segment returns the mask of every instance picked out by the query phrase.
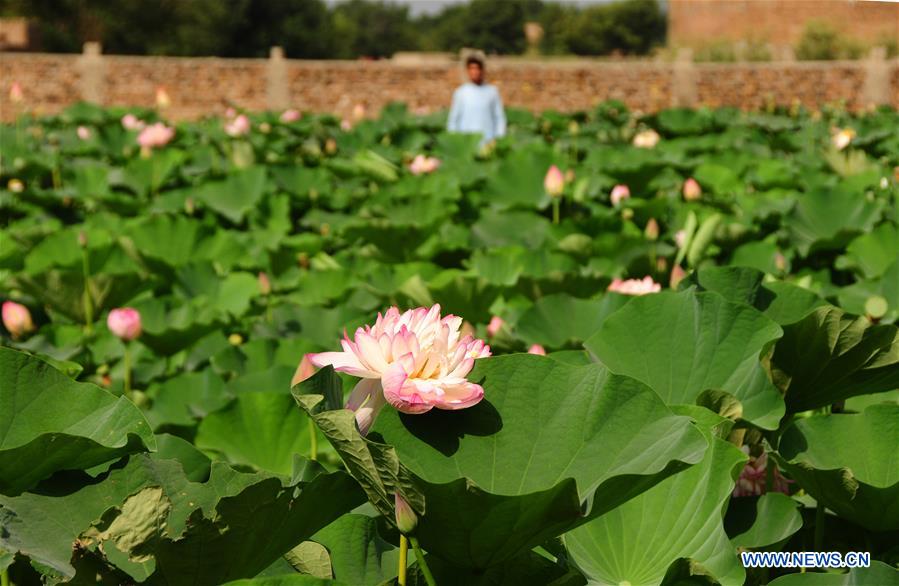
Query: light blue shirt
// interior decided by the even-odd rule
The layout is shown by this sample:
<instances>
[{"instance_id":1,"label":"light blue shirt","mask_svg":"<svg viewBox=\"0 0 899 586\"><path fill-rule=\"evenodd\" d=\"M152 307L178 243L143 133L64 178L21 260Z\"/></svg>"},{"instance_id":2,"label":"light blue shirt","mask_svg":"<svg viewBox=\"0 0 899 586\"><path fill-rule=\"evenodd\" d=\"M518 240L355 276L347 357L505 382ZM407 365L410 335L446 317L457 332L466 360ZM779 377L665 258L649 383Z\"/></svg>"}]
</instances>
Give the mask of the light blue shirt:
<instances>
[{"instance_id":1,"label":"light blue shirt","mask_svg":"<svg viewBox=\"0 0 899 586\"><path fill-rule=\"evenodd\" d=\"M481 144L505 135L506 129L506 119L501 99L498 91L495 86L487 84L478 85L470 82L464 84L455 90L447 125L448 130L452 132L479 133L483 136Z\"/></svg>"}]
</instances>

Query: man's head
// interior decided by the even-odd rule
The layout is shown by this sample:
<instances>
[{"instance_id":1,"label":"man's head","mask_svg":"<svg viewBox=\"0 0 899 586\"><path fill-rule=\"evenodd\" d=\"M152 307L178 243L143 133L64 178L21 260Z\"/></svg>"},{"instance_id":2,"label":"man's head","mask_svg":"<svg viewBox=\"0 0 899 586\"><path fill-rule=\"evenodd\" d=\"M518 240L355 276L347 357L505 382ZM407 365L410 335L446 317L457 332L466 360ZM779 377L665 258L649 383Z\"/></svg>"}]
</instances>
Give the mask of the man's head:
<instances>
[{"instance_id":1,"label":"man's head","mask_svg":"<svg viewBox=\"0 0 899 586\"><path fill-rule=\"evenodd\" d=\"M479 85L483 83L484 77L484 66L483 61L478 57L473 55L466 58L466 68L469 79L472 83Z\"/></svg>"}]
</instances>

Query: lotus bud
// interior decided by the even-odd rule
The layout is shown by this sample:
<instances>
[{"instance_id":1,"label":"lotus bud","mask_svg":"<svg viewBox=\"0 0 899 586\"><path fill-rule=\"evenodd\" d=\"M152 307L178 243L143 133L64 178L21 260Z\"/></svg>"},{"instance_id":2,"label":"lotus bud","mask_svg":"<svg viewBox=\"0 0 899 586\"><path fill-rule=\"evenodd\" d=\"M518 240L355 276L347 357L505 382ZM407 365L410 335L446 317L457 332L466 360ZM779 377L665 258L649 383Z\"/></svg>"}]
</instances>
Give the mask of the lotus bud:
<instances>
[{"instance_id":1,"label":"lotus bud","mask_svg":"<svg viewBox=\"0 0 899 586\"><path fill-rule=\"evenodd\" d=\"M630 193L628 185L619 184L614 186L610 194L610 198L612 205L616 207L620 205L623 200L630 198Z\"/></svg>"},{"instance_id":2,"label":"lotus bud","mask_svg":"<svg viewBox=\"0 0 899 586\"><path fill-rule=\"evenodd\" d=\"M675 244L679 248L683 248L686 243L686 239L687 235L685 230L682 229L677 231L674 235Z\"/></svg>"},{"instance_id":3,"label":"lotus bud","mask_svg":"<svg viewBox=\"0 0 899 586\"><path fill-rule=\"evenodd\" d=\"M888 178L884 176L885 177L881 177L879 184L880 189L885 190L889 187L889 182Z\"/></svg>"},{"instance_id":4,"label":"lotus bud","mask_svg":"<svg viewBox=\"0 0 899 586\"><path fill-rule=\"evenodd\" d=\"M304 252L297 253L297 263L300 267L304 269L308 269L310 265L310 261L308 253Z\"/></svg>"},{"instance_id":5,"label":"lotus bud","mask_svg":"<svg viewBox=\"0 0 899 586\"><path fill-rule=\"evenodd\" d=\"M701 199L702 190L698 182L691 177L686 180L683 185L683 196L686 201L693 201Z\"/></svg>"},{"instance_id":6,"label":"lotus bud","mask_svg":"<svg viewBox=\"0 0 899 586\"><path fill-rule=\"evenodd\" d=\"M79 247L83 249L87 248L88 244L88 238L86 232L82 229L78 234L77 239Z\"/></svg>"},{"instance_id":7,"label":"lotus bud","mask_svg":"<svg viewBox=\"0 0 899 586\"><path fill-rule=\"evenodd\" d=\"M291 381L291 387L292 387L309 378L315 373L315 367L311 360L312 354L306 353L302 358L295 372Z\"/></svg>"},{"instance_id":8,"label":"lotus bud","mask_svg":"<svg viewBox=\"0 0 899 586\"><path fill-rule=\"evenodd\" d=\"M16 104L20 103L24 100L24 96L22 88L19 82L13 82L10 88L9 94L9 98L12 103Z\"/></svg>"},{"instance_id":9,"label":"lotus bud","mask_svg":"<svg viewBox=\"0 0 899 586\"><path fill-rule=\"evenodd\" d=\"M344 120L341 120L340 127L344 132L348 132L352 129L352 125L350 121L346 119L342 119Z\"/></svg>"},{"instance_id":10,"label":"lotus bud","mask_svg":"<svg viewBox=\"0 0 899 586\"><path fill-rule=\"evenodd\" d=\"M224 125L225 132L230 136L235 137L245 135L251 130L251 124L247 116L243 114L240 114L235 117Z\"/></svg>"},{"instance_id":11,"label":"lotus bud","mask_svg":"<svg viewBox=\"0 0 899 586\"><path fill-rule=\"evenodd\" d=\"M498 316L493 316L490 321L486 329L489 336L491 337L495 337L505 324L504 320Z\"/></svg>"},{"instance_id":12,"label":"lotus bud","mask_svg":"<svg viewBox=\"0 0 899 586\"><path fill-rule=\"evenodd\" d=\"M659 226L657 222L654 218L650 218L647 223L644 232L646 239L652 241L656 241L659 236Z\"/></svg>"},{"instance_id":13,"label":"lotus bud","mask_svg":"<svg viewBox=\"0 0 899 586\"><path fill-rule=\"evenodd\" d=\"M579 134L579 130L580 130L578 122L574 120L573 120L568 124L568 129L570 134L575 135Z\"/></svg>"},{"instance_id":14,"label":"lotus bud","mask_svg":"<svg viewBox=\"0 0 899 586\"><path fill-rule=\"evenodd\" d=\"M265 272L258 272L258 281L260 293L267 296L271 293L271 284L269 278Z\"/></svg>"},{"instance_id":15,"label":"lotus bud","mask_svg":"<svg viewBox=\"0 0 899 586\"><path fill-rule=\"evenodd\" d=\"M686 273L684 269L679 265L675 265L672 270L669 281L669 286L672 290L676 290L680 282L686 277Z\"/></svg>"},{"instance_id":16,"label":"lotus bud","mask_svg":"<svg viewBox=\"0 0 899 586\"><path fill-rule=\"evenodd\" d=\"M283 112L280 117L280 121L283 123L291 123L296 121L300 119L301 115L299 111L294 109L288 109Z\"/></svg>"},{"instance_id":17,"label":"lotus bud","mask_svg":"<svg viewBox=\"0 0 899 586\"><path fill-rule=\"evenodd\" d=\"M26 334L31 332L35 329L30 312L27 307L18 303L11 301L7 301L2 304L2 321L4 326L11 335L13 339L17 339Z\"/></svg>"},{"instance_id":18,"label":"lotus bud","mask_svg":"<svg viewBox=\"0 0 899 586\"><path fill-rule=\"evenodd\" d=\"M187 214L192 216L195 212L195 201L192 196L185 199L185 211Z\"/></svg>"},{"instance_id":19,"label":"lotus bud","mask_svg":"<svg viewBox=\"0 0 899 586\"><path fill-rule=\"evenodd\" d=\"M17 193L21 193L24 189L24 184L20 179L14 178L9 180L7 187L11 192Z\"/></svg>"},{"instance_id":20,"label":"lotus bud","mask_svg":"<svg viewBox=\"0 0 899 586\"><path fill-rule=\"evenodd\" d=\"M237 333L233 333L228 336L228 342L233 346L239 346L243 344L243 337Z\"/></svg>"},{"instance_id":21,"label":"lotus bud","mask_svg":"<svg viewBox=\"0 0 899 586\"><path fill-rule=\"evenodd\" d=\"M668 261L666 257L662 256L657 258L656 263L656 271L662 273L667 272L668 266Z\"/></svg>"},{"instance_id":22,"label":"lotus bud","mask_svg":"<svg viewBox=\"0 0 899 586\"><path fill-rule=\"evenodd\" d=\"M413 510L406 501L399 493L395 493L395 519L397 528L403 535L408 535L414 532L417 526L418 520L417 516Z\"/></svg>"},{"instance_id":23,"label":"lotus bud","mask_svg":"<svg viewBox=\"0 0 899 586\"><path fill-rule=\"evenodd\" d=\"M112 380L109 374L105 374L101 376L101 385L105 388L111 388L112 384Z\"/></svg>"},{"instance_id":24,"label":"lotus bud","mask_svg":"<svg viewBox=\"0 0 899 586\"><path fill-rule=\"evenodd\" d=\"M85 141L90 139L92 135L91 130L87 127L82 125L77 127L76 133L79 139Z\"/></svg>"},{"instance_id":25,"label":"lotus bud","mask_svg":"<svg viewBox=\"0 0 899 586\"><path fill-rule=\"evenodd\" d=\"M546 354L545 348L539 344L533 344L528 350L529 354L541 355L545 356Z\"/></svg>"},{"instance_id":26,"label":"lotus bud","mask_svg":"<svg viewBox=\"0 0 899 586\"><path fill-rule=\"evenodd\" d=\"M574 169L567 169L564 174L565 180L566 183L570 183L574 181L576 177Z\"/></svg>"},{"instance_id":27,"label":"lotus bud","mask_svg":"<svg viewBox=\"0 0 899 586\"><path fill-rule=\"evenodd\" d=\"M111 310L108 315L107 320L108 329L116 336L126 342L131 341L137 338L141 335L142 330L141 317L137 309L125 307Z\"/></svg>"},{"instance_id":28,"label":"lotus bud","mask_svg":"<svg viewBox=\"0 0 899 586\"><path fill-rule=\"evenodd\" d=\"M774 256L774 263L777 270L781 272L785 272L787 268L787 261L785 256L779 251L777 251Z\"/></svg>"},{"instance_id":29,"label":"lotus bud","mask_svg":"<svg viewBox=\"0 0 899 586\"><path fill-rule=\"evenodd\" d=\"M357 122L365 118L366 114L366 109L365 105L361 103L357 103L354 107L352 112L353 120Z\"/></svg>"},{"instance_id":30,"label":"lotus bud","mask_svg":"<svg viewBox=\"0 0 899 586\"><path fill-rule=\"evenodd\" d=\"M329 137L325 142L324 150L326 154L330 156L334 155L337 151L337 143L333 138Z\"/></svg>"},{"instance_id":31,"label":"lotus bud","mask_svg":"<svg viewBox=\"0 0 899 586\"><path fill-rule=\"evenodd\" d=\"M552 165L549 169L544 180L544 187L547 194L552 197L560 197L564 191L565 179L561 171L556 165Z\"/></svg>"},{"instance_id":32,"label":"lotus bud","mask_svg":"<svg viewBox=\"0 0 899 586\"><path fill-rule=\"evenodd\" d=\"M623 220L631 220L634 216L634 210L630 208L626 208L621 211L621 216Z\"/></svg>"},{"instance_id":33,"label":"lotus bud","mask_svg":"<svg viewBox=\"0 0 899 586\"><path fill-rule=\"evenodd\" d=\"M259 128L260 132L264 134L268 134L271 130L271 125L267 122L263 122L259 124Z\"/></svg>"},{"instance_id":34,"label":"lotus bud","mask_svg":"<svg viewBox=\"0 0 899 586\"><path fill-rule=\"evenodd\" d=\"M171 105L171 101L169 96L167 92L163 86L158 86L156 89L156 104L158 109L163 110L167 108Z\"/></svg>"},{"instance_id":35,"label":"lotus bud","mask_svg":"<svg viewBox=\"0 0 899 586\"><path fill-rule=\"evenodd\" d=\"M649 129L641 132L635 135L633 141L633 145L638 148L654 148L660 140L659 134L653 130Z\"/></svg>"}]
</instances>

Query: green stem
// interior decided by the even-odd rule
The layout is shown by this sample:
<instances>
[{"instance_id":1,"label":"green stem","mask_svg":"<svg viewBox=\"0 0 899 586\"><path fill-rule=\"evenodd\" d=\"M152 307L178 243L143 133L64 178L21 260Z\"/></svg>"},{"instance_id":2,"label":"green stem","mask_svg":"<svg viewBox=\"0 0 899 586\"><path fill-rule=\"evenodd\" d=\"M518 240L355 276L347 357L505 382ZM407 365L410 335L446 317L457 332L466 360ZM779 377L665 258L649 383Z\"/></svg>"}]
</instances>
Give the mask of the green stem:
<instances>
[{"instance_id":1,"label":"green stem","mask_svg":"<svg viewBox=\"0 0 899 586\"><path fill-rule=\"evenodd\" d=\"M9 578L8 569L3 569L5 570L0 571L0 586L10 586L10 582Z\"/></svg>"},{"instance_id":2,"label":"green stem","mask_svg":"<svg viewBox=\"0 0 899 586\"><path fill-rule=\"evenodd\" d=\"M655 273L658 269L657 264L657 260L656 245L653 241L650 246L649 255L650 269L650 273Z\"/></svg>"},{"instance_id":3,"label":"green stem","mask_svg":"<svg viewBox=\"0 0 899 586\"><path fill-rule=\"evenodd\" d=\"M553 224L559 224L560 220L560 199L557 197L552 200L553 214Z\"/></svg>"},{"instance_id":4,"label":"green stem","mask_svg":"<svg viewBox=\"0 0 899 586\"><path fill-rule=\"evenodd\" d=\"M94 318L93 311L93 306L90 293L90 269L88 251L85 245L82 249L82 262L84 286L83 297L83 303L85 318L85 330L88 335L92 334L92 330Z\"/></svg>"},{"instance_id":5,"label":"green stem","mask_svg":"<svg viewBox=\"0 0 899 586\"><path fill-rule=\"evenodd\" d=\"M317 440L316 427L314 422L311 418L308 419L308 423L310 438L310 454L311 460L317 460Z\"/></svg>"},{"instance_id":6,"label":"green stem","mask_svg":"<svg viewBox=\"0 0 899 586\"><path fill-rule=\"evenodd\" d=\"M126 342L123 361L124 371L124 393L127 398L132 399L131 384L131 366L130 343Z\"/></svg>"},{"instance_id":7,"label":"green stem","mask_svg":"<svg viewBox=\"0 0 899 586\"><path fill-rule=\"evenodd\" d=\"M766 472L766 493L770 493L774 490L775 478L775 465L772 458L768 457L767 459Z\"/></svg>"},{"instance_id":8,"label":"green stem","mask_svg":"<svg viewBox=\"0 0 899 586\"><path fill-rule=\"evenodd\" d=\"M824 539L824 530L826 510L823 504L819 500L817 503L815 518L814 539L814 547L815 551L823 551Z\"/></svg>"},{"instance_id":9,"label":"green stem","mask_svg":"<svg viewBox=\"0 0 899 586\"><path fill-rule=\"evenodd\" d=\"M418 564L420 570L424 576L428 586L436 586L436 582L428 566L423 553L416 537L410 537L409 539L413 547Z\"/></svg>"},{"instance_id":10,"label":"green stem","mask_svg":"<svg viewBox=\"0 0 899 586\"><path fill-rule=\"evenodd\" d=\"M406 586L406 571L407 567L408 541L406 536L401 534L400 537L400 548L398 564L398 582L399 586Z\"/></svg>"}]
</instances>

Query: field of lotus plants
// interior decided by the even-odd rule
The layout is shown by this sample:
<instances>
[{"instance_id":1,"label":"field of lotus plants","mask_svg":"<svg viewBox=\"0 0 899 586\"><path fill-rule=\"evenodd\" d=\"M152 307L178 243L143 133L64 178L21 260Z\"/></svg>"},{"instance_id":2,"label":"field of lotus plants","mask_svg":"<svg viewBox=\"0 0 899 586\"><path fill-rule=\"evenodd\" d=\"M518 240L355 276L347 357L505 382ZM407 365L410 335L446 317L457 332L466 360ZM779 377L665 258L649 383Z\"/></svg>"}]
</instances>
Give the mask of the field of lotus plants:
<instances>
[{"instance_id":1,"label":"field of lotus plants","mask_svg":"<svg viewBox=\"0 0 899 586\"><path fill-rule=\"evenodd\" d=\"M509 135L482 146L477 136L445 133L445 114L413 115L400 105L345 118L295 112L253 114L237 111L191 123L169 123L161 100L157 110L105 109L81 103L52 118L23 115L0 128L0 539L1 584L342 585L836 585L899 585L899 116L893 110L808 112L799 107L747 113L728 109L672 109L645 116L612 101L578 114L509 112ZM827 561L754 568L745 553L835 552Z\"/></svg>"}]
</instances>

